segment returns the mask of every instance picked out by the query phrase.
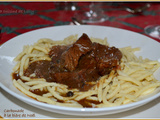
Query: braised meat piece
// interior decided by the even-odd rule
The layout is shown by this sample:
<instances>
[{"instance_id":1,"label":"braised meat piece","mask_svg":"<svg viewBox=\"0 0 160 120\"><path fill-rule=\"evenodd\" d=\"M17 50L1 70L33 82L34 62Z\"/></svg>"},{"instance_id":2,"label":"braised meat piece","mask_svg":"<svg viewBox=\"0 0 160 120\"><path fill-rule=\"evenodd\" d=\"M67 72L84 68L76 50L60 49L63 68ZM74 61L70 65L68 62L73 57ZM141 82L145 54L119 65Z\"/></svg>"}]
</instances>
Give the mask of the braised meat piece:
<instances>
[{"instance_id":1,"label":"braised meat piece","mask_svg":"<svg viewBox=\"0 0 160 120\"><path fill-rule=\"evenodd\" d=\"M97 65L97 63L94 57L92 56L90 52L88 54L81 56L81 58L79 60L78 67L77 65L77 70L86 69L96 69Z\"/></svg>"},{"instance_id":2,"label":"braised meat piece","mask_svg":"<svg viewBox=\"0 0 160 120\"><path fill-rule=\"evenodd\" d=\"M68 48L68 50L63 53L61 57L61 63L65 65L64 66L67 70L71 71L75 70L75 69L78 64L78 62L80 57L85 54L89 51L90 51L92 44L91 40L89 38L86 34L83 34L72 46Z\"/></svg>"},{"instance_id":3,"label":"braised meat piece","mask_svg":"<svg viewBox=\"0 0 160 120\"><path fill-rule=\"evenodd\" d=\"M106 45L102 45L98 43L93 43L92 51L91 55L92 53L92 55L95 59L97 63L97 68L99 72L99 73L101 76L107 74L109 74L110 71L115 68L120 64L120 59L122 58L122 54L120 50L118 48L105 46Z\"/></svg>"},{"instance_id":4,"label":"braised meat piece","mask_svg":"<svg viewBox=\"0 0 160 120\"><path fill-rule=\"evenodd\" d=\"M52 63L50 61L42 60L40 61L36 61L30 64L26 70L25 69L24 75L29 77L32 73L35 73L37 79L38 78L43 78L47 79L48 82L51 82L52 80L52 78L50 78L48 70L50 67Z\"/></svg>"},{"instance_id":5,"label":"braised meat piece","mask_svg":"<svg viewBox=\"0 0 160 120\"><path fill-rule=\"evenodd\" d=\"M51 51L50 49L49 56L51 57L53 65L52 63L52 67L56 67L56 66L62 69L64 69L63 65L64 67L64 64L62 63L60 63L61 57L63 52L66 51L69 46L63 46L57 45L59 46L52 46Z\"/></svg>"},{"instance_id":6,"label":"braised meat piece","mask_svg":"<svg viewBox=\"0 0 160 120\"><path fill-rule=\"evenodd\" d=\"M98 77L99 79L99 76L96 70L96 69L82 69L82 70L71 72L61 72L52 74L53 79L54 77L54 82L57 82L58 83L67 85L69 89L72 89L77 88L81 91L85 91L92 87L95 84L90 84L90 82L94 82L97 81Z\"/></svg>"},{"instance_id":7,"label":"braised meat piece","mask_svg":"<svg viewBox=\"0 0 160 120\"><path fill-rule=\"evenodd\" d=\"M62 46L58 45L56 46L52 46L51 51L50 49L49 55L51 58L53 63L54 63L58 60L59 60L62 54L68 47L69 46Z\"/></svg>"}]
</instances>

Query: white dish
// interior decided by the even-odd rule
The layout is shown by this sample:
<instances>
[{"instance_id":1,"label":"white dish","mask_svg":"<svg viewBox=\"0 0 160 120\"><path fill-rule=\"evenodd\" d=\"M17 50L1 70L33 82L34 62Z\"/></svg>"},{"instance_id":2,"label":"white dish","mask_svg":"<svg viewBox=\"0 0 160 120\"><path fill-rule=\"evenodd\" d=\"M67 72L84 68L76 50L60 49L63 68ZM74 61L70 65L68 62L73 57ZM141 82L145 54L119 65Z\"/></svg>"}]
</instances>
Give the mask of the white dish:
<instances>
[{"instance_id":1,"label":"white dish","mask_svg":"<svg viewBox=\"0 0 160 120\"><path fill-rule=\"evenodd\" d=\"M101 115L112 114L121 112L129 110L143 105L159 97L160 95L160 89L156 90L152 95L147 96L141 100L137 102L120 106L115 107L101 108L74 108L57 106L39 102L26 96L15 88L12 83L12 76L11 78L12 69L15 64L13 61L14 57L18 55L18 53L22 51L23 46L28 44L32 44L41 38L50 38L54 40L62 40L66 37L72 34L78 34L79 36L83 34L81 33L85 33L89 36L90 36L104 39L103 38L107 37L108 41L111 46L122 47L129 46L136 47L140 47L141 51L136 53L137 56L143 56L144 58L148 58L152 60L159 60L160 62L160 53L159 55L160 47L160 43L159 43L152 39L140 34L133 32L125 30L114 28L109 27L97 26L81 25L83 26L67 26L51 27L40 29L25 33L14 38L5 43L1 46L0 47L0 86L6 91L17 98L33 106L49 111L64 114L70 115L91 116ZM159 81L160 79L160 70L157 70L154 75Z\"/></svg>"}]
</instances>

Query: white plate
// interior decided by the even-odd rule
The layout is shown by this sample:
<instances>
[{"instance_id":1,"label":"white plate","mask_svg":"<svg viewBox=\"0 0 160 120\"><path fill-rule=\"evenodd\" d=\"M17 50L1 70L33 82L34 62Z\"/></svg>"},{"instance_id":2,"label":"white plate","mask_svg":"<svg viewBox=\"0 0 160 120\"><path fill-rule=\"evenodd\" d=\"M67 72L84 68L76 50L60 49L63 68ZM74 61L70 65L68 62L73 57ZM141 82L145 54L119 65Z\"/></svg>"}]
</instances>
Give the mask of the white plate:
<instances>
[{"instance_id":1,"label":"white plate","mask_svg":"<svg viewBox=\"0 0 160 120\"><path fill-rule=\"evenodd\" d=\"M90 116L103 115L116 113L129 110L143 105L159 97L160 95L160 90L155 91L152 95L148 96L141 100L137 102L125 105L115 107L101 108L74 108L62 107L39 102L26 96L15 88L12 83L12 76L11 78L12 69L15 64L13 61L14 57L18 55L18 53L22 51L23 46L28 44L32 44L41 38L50 38L54 40L62 40L66 37L72 34L78 34L79 36L83 34L81 33L86 33L86 34L91 37L103 38L107 37L108 41L109 42L111 46L122 47L128 46L137 47L141 47L141 51L136 53L137 56L143 56L144 58L148 58L154 60L159 60L160 62L160 56L159 52L160 50L160 43L159 43L154 40L140 34L125 30L115 28L98 26L93 26L86 25L82 26L67 26L51 27L40 29L25 33L14 38L5 43L1 46L0 47L0 86L6 91L17 98L33 106L49 111L58 113L71 115ZM159 70L154 74L157 79L160 80L160 70Z\"/></svg>"}]
</instances>

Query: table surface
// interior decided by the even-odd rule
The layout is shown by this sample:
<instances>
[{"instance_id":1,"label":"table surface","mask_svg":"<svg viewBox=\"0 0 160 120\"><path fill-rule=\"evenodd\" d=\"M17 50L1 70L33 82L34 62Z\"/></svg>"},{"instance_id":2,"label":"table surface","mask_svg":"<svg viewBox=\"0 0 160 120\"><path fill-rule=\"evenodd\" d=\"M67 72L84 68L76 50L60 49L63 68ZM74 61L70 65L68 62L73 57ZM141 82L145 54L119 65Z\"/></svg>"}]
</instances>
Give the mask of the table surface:
<instances>
[{"instance_id":1,"label":"table surface","mask_svg":"<svg viewBox=\"0 0 160 120\"><path fill-rule=\"evenodd\" d=\"M73 10L64 10L60 8L64 8L65 2L57 3L59 2L0 2L0 24L1 34L0 45L1 45L10 39L16 36L29 31L46 27L52 26L69 25L72 23L71 18L81 11L82 7L90 3L88 2L79 2L73 3L77 5L77 10L71 11ZM120 28L136 32L141 34L146 35L144 32L144 28L149 25L156 24L160 24L160 3L150 2L151 7L145 11L139 14L132 14L124 10L124 7L128 6L133 8L144 5L145 3L137 2L139 3L128 3L120 2L122 3L114 2L103 2L102 5L104 12L109 18L108 20L103 22L97 23L87 23L90 25L110 26L113 27ZM19 109L23 109L26 114L32 114L36 115L29 118L90 118L92 117L71 116L48 112L34 107L27 104L10 95L0 88L0 96L1 100L0 103L0 116L4 117L5 113L5 110L14 109L18 110ZM93 118L160 118L160 113L159 115L160 107L160 97L155 100L145 105L135 109L129 111L111 115L97 116ZM64 7L57 8L58 4L62 4L60 5ZM155 40L160 42L160 40L153 38Z\"/></svg>"}]
</instances>

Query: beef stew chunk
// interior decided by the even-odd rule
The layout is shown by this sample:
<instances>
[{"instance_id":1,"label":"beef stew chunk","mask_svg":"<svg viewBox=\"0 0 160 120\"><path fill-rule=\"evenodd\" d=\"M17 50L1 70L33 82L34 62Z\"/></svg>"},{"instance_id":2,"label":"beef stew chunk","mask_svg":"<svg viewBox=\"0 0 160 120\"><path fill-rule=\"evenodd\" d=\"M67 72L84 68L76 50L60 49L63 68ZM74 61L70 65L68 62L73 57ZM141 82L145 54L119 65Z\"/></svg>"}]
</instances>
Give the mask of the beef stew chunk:
<instances>
[{"instance_id":1,"label":"beef stew chunk","mask_svg":"<svg viewBox=\"0 0 160 120\"><path fill-rule=\"evenodd\" d=\"M89 51L90 51L92 44L91 40L89 38L86 34L83 34L79 39L64 52L62 53L61 60L61 64L64 64L64 67L69 71L74 71L76 68L78 64L79 58L83 55L87 53Z\"/></svg>"}]
</instances>

